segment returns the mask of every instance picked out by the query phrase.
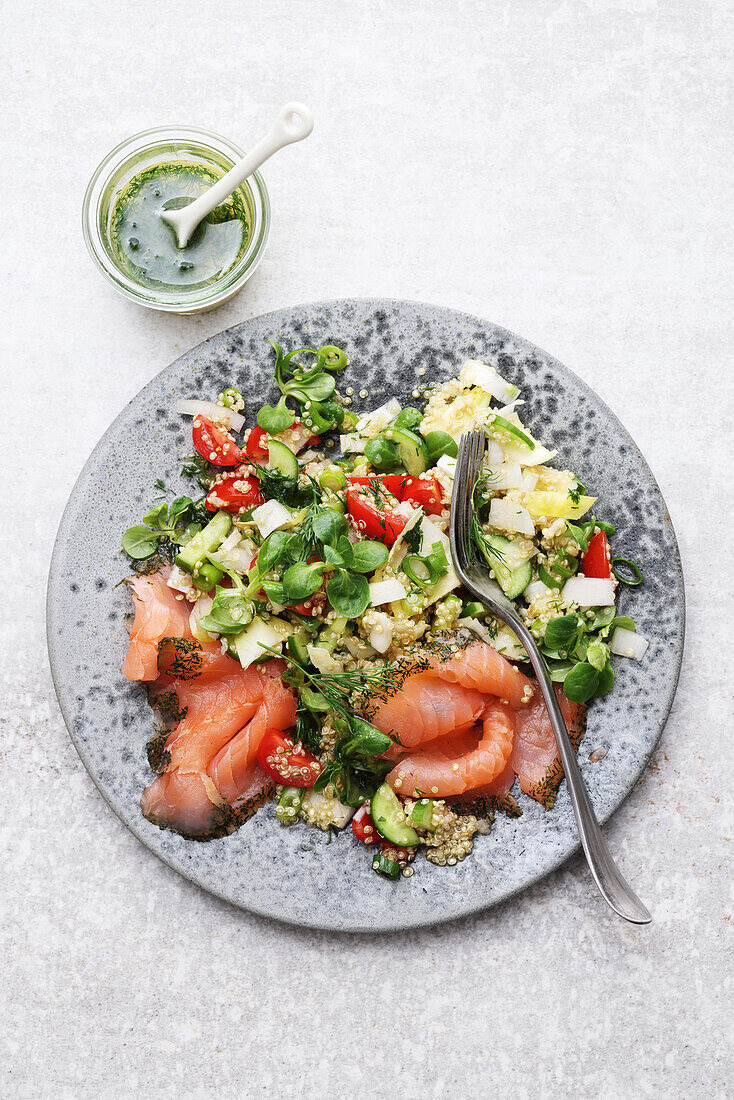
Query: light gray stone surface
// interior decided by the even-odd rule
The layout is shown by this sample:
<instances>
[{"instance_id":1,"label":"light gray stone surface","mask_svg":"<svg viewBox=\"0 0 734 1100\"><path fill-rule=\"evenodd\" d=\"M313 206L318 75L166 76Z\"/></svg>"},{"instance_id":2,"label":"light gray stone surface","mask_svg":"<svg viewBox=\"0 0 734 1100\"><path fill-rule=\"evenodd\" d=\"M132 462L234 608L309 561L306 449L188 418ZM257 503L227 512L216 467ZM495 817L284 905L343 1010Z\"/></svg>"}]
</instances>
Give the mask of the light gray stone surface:
<instances>
[{"instance_id":1,"label":"light gray stone surface","mask_svg":"<svg viewBox=\"0 0 734 1100\"><path fill-rule=\"evenodd\" d=\"M292 1097L410 1096L726 1097L731 1091L731 442L731 78L728 58L734 38L730 6L723 2L393 3L156 3L15 3L5 8L2 28L7 92L3 108L3 427L0 442L9 498L2 534L6 571L2 727L3 875L0 1094L16 1097ZM242 318L296 301L364 293L424 298L487 316L548 349L590 383L630 427L660 482L679 535L688 588L688 641L677 699L653 765L607 829L611 845L656 919L648 929L626 927L604 910L579 859L520 898L489 914L427 931L380 938L299 932L231 909L187 884L142 848L103 804L69 742L54 698L45 655L43 588L56 524L82 463L111 418L153 373L194 343ZM210 126L247 145L283 98L308 100L318 117L312 140L283 154L267 171L275 218L268 255L248 289L220 311L190 320L144 312L113 294L87 260L79 232L79 207L87 177L109 146L134 131L170 120ZM45 443L41 461L24 448L38 411ZM38 215L46 202L57 212L48 227Z\"/></svg>"}]
</instances>

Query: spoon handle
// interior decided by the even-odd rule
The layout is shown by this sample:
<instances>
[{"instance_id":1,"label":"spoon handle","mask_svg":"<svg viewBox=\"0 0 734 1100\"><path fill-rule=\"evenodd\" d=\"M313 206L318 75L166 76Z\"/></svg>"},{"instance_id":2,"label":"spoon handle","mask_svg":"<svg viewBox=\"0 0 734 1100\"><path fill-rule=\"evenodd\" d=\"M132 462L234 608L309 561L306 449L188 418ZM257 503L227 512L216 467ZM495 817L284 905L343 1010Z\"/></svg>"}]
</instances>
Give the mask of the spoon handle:
<instances>
[{"instance_id":1,"label":"spoon handle","mask_svg":"<svg viewBox=\"0 0 734 1100\"><path fill-rule=\"evenodd\" d=\"M177 227L180 247L184 247L195 227L259 167L276 152L287 145L297 142L309 136L314 126L314 115L308 107L298 101L290 101L280 111L269 133L262 139L218 181L194 202L178 211L169 213L166 219Z\"/></svg>"},{"instance_id":2,"label":"spoon handle","mask_svg":"<svg viewBox=\"0 0 734 1100\"><path fill-rule=\"evenodd\" d=\"M620 872L610 852L597 820L584 783L577 758L544 660L525 624L513 614L508 624L521 640L529 655L549 713L573 808L583 849L591 872L603 897L616 913L632 923L646 924L651 922L652 917Z\"/></svg>"}]
</instances>

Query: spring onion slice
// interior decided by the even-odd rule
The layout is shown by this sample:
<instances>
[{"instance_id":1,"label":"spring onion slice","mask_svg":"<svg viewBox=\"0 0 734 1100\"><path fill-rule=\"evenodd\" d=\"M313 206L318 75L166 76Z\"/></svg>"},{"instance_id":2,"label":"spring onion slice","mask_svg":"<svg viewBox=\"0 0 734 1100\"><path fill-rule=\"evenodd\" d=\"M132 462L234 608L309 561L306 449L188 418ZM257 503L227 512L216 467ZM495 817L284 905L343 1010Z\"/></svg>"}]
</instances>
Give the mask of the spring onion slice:
<instances>
[{"instance_id":1,"label":"spring onion slice","mask_svg":"<svg viewBox=\"0 0 734 1100\"><path fill-rule=\"evenodd\" d=\"M636 564L630 559L623 557L614 557L611 562L612 571L617 580L624 585L631 587L636 587L642 584L644 578L642 572ZM632 577L619 572L617 568L618 563L623 566L632 573Z\"/></svg>"},{"instance_id":2,"label":"spring onion slice","mask_svg":"<svg viewBox=\"0 0 734 1100\"><path fill-rule=\"evenodd\" d=\"M495 413L492 421L492 425L513 436L519 440L531 450L535 450L535 442L525 433L519 428L503 417Z\"/></svg>"}]
</instances>

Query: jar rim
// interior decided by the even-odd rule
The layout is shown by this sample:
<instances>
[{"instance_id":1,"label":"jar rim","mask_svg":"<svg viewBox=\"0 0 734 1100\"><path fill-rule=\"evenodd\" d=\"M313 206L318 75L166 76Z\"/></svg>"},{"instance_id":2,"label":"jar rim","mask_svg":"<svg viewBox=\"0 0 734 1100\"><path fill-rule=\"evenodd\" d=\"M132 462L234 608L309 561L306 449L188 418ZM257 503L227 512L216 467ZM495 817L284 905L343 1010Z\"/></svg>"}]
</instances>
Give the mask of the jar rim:
<instances>
[{"instance_id":1,"label":"jar rim","mask_svg":"<svg viewBox=\"0 0 734 1100\"><path fill-rule=\"evenodd\" d=\"M237 293L259 265L269 237L271 214L269 196L265 183L259 172L254 172L241 186L247 189L252 200L253 220L248 245L243 255L224 276L197 292L178 296L175 291L164 293L143 286L132 279L113 262L105 245L99 219L103 200L108 197L113 176L136 158L167 144L189 142L233 165L245 152L227 138L202 128L186 126L158 126L134 134L116 145L100 162L90 178L82 205L82 230L86 246L94 263L109 283L127 299L156 310L177 313L195 313L219 305Z\"/></svg>"}]
</instances>

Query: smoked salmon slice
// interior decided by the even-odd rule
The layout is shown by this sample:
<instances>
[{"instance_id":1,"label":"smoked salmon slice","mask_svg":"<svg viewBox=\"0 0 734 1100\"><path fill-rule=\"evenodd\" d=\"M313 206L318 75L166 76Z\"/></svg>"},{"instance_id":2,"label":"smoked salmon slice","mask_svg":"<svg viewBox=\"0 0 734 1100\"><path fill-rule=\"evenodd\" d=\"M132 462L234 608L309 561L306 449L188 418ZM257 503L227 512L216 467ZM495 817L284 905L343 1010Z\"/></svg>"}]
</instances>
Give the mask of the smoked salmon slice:
<instances>
[{"instance_id":1,"label":"smoked salmon slice","mask_svg":"<svg viewBox=\"0 0 734 1100\"><path fill-rule=\"evenodd\" d=\"M558 753L549 715L541 695L537 693L529 707L517 714L517 730L511 758L511 764L518 777L521 789L546 807L551 808L555 801L557 790L564 773ZM585 708L568 700L557 685L556 693L575 750L577 751L585 729Z\"/></svg>"},{"instance_id":2,"label":"smoked salmon slice","mask_svg":"<svg viewBox=\"0 0 734 1100\"><path fill-rule=\"evenodd\" d=\"M401 759L387 777L388 781L399 794L412 797L451 798L487 785L504 772L512 751L515 728L515 714L509 707L499 702L491 702L486 705L478 737L468 733L443 738Z\"/></svg>"},{"instance_id":3,"label":"smoked salmon slice","mask_svg":"<svg viewBox=\"0 0 734 1100\"><path fill-rule=\"evenodd\" d=\"M436 738L468 729L480 719L489 697L499 699L514 708L526 706L534 692L532 682L518 669L487 644L479 641L468 646L456 656L443 662L435 653L396 674L403 680L397 691L369 707L371 722L384 733L396 735L402 747L411 748Z\"/></svg>"},{"instance_id":4,"label":"smoked salmon slice","mask_svg":"<svg viewBox=\"0 0 734 1100\"><path fill-rule=\"evenodd\" d=\"M158 643L165 637L191 637L189 622L190 609L186 601L179 601L166 582L170 569L148 575L138 575L128 582L132 593L135 612L127 654L121 670L128 679L136 681L154 681L158 675Z\"/></svg>"},{"instance_id":5,"label":"smoked salmon slice","mask_svg":"<svg viewBox=\"0 0 734 1100\"><path fill-rule=\"evenodd\" d=\"M370 720L378 729L387 734L397 735L400 745L411 748L423 742L430 741L440 736L463 731L473 726L479 719L486 704L486 696L477 690L466 688L457 683L446 682L433 672L427 672L408 677L399 691L378 705Z\"/></svg>"},{"instance_id":6,"label":"smoked salmon slice","mask_svg":"<svg viewBox=\"0 0 734 1100\"><path fill-rule=\"evenodd\" d=\"M162 750L163 771L143 793L141 804L144 815L157 824L188 836L203 837L216 835L235 822L230 812L233 808L241 816L243 805L266 788L273 789L257 765L256 754L264 733L271 728L286 729L294 724L296 703L293 692L281 682L279 670L269 668L270 663L244 669L233 659L218 660L216 655L204 654L202 674L166 683L164 695L169 708L171 696L175 695L180 719L166 740Z\"/></svg>"}]
</instances>

